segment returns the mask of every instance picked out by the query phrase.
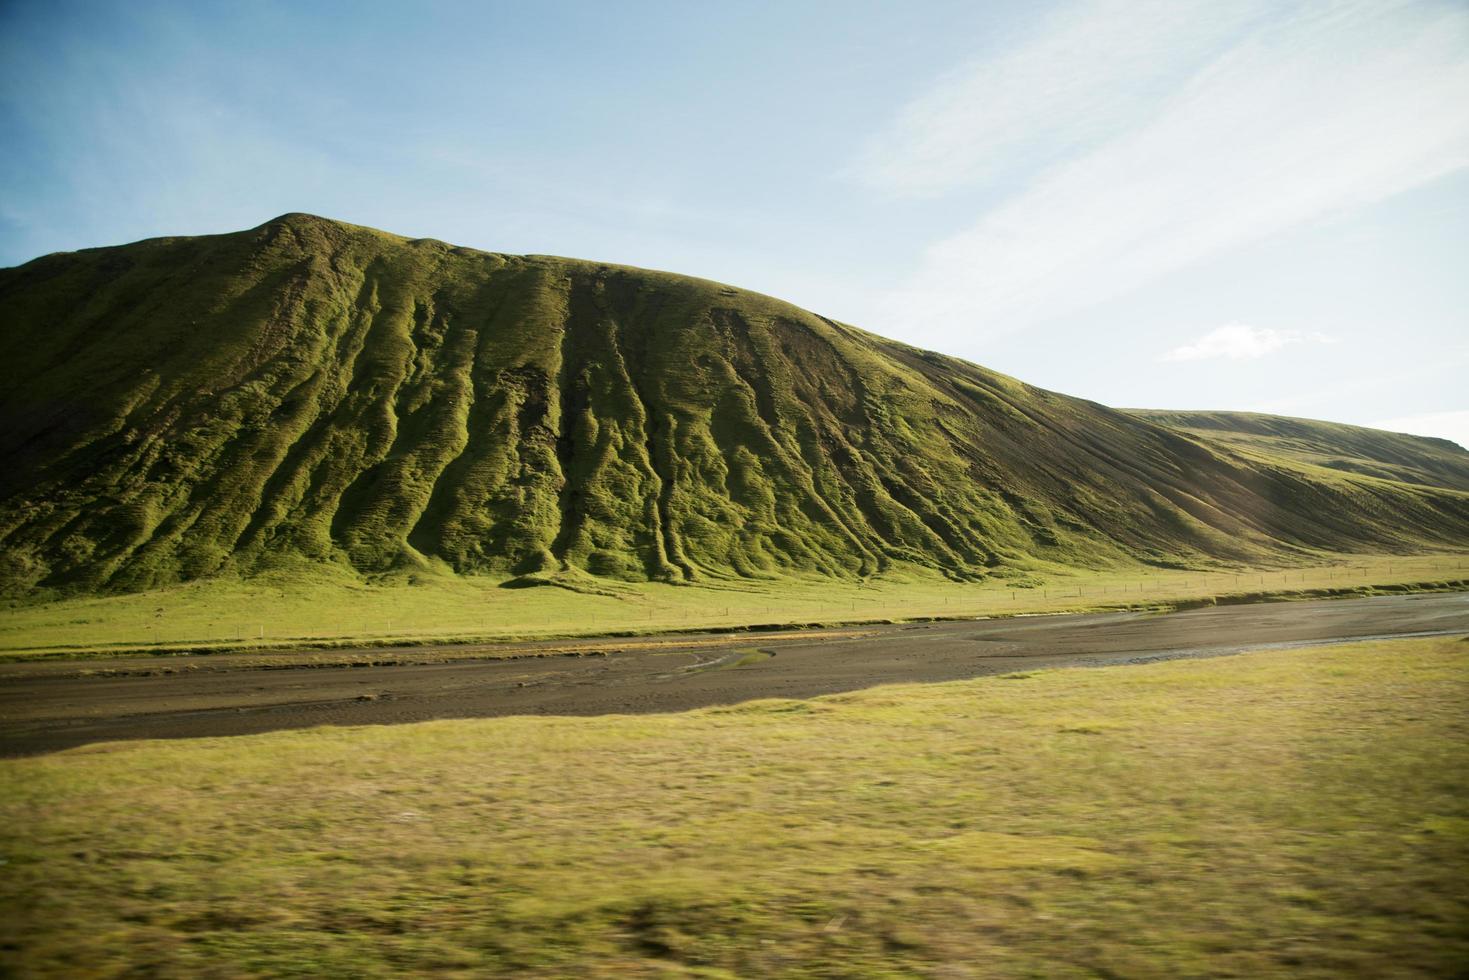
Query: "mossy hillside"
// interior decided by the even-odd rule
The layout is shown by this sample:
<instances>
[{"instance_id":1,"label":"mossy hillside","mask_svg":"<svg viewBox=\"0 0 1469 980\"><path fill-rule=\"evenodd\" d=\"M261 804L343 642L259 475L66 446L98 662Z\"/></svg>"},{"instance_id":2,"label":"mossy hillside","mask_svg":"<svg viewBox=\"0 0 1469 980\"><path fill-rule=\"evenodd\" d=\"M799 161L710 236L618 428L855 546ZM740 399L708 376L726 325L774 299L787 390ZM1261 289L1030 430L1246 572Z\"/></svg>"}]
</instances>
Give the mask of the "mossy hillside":
<instances>
[{"instance_id":1,"label":"mossy hillside","mask_svg":"<svg viewBox=\"0 0 1469 980\"><path fill-rule=\"evenodd\" d=\"M1128 410L1131 414L1155 423L1173 427L1247 453L1263 454L1275 460L1294 460L1310 466L1422 485L1469 490L1469 452L1447 440L1322 421L1240 412L1198 412L1150 410Z\"/></svg>"},{"instance_id":2,"label":"mossy hillside","mask_svg":"<svg viewBox=\"0 0 1469 980\"><path fill-rule=\"evenodd\" d=\"M676 275L551 257L495 255L294 214L246 232L52 255L0 273L0 420L0 537L8 592L146 589L227 572L247 575L312 561L367 575L410 569L508 576L580 575L673 581L818 575L861 579L901 566L933 569L961 581L1032 562L1094 566L1140 561L1179 564L1287 558L1310 550L1419 551L1469 541L1469 493L1313 470L1029 386L964 362L909 348L750 292Z\"/></svg>"}]
</instances>

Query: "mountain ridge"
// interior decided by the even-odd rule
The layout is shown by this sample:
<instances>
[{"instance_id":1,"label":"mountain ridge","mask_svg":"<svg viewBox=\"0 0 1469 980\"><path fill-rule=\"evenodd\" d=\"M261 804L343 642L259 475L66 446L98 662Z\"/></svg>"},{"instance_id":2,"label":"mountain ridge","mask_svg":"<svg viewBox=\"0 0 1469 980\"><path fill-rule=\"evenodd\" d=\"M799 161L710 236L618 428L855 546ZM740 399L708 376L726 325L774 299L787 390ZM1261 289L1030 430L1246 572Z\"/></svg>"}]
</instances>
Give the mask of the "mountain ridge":
<instances>
[{"instance_id":1,"label":"mountain ridge","mask_svg":"<svg viewBox=\"0 0 1469 980\"><path fill-rule=\"evenodd\" d=\"M1130 414L1224 443L1239 451L1263 452L1315 466L1387 479L1469 491L1469 452L1450 440L1327 421L1247 412L1217 411L1126 409Z\"/></svg>"},{"instance_id":2,"label":"mountain ridge","mask_svg":"<svg viewBox=\"0 0 1469 980\"><path fill-rule=\"evenodd\" d=\"M1274 452L1037 388L968 362L917 349L730 285L652 270L550 256L495 254L292 212L241 233L166 238L47 256L0 272L2 392L0 396L0 546L8 556L5 592L135 590L229 572L245 574L293 562L342 564L365 576L429 568L514 578L574 575L680 581L810 574L860 578L911 565L967 580L1043 564L1286 562L1320 550L1406 550L1453 546L1469 539L1469 493L1339 469L1319 472Z\"/></svg>"}]
</instances>

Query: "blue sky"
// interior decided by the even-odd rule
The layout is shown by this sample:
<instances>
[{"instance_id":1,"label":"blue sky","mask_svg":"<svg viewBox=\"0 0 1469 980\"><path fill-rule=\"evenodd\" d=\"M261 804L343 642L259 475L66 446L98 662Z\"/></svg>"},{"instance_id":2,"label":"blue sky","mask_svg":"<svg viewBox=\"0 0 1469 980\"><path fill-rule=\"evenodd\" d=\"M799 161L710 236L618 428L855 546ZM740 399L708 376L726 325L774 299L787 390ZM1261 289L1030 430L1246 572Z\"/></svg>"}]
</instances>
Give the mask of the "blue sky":
<instances>
[{"instance_id":1,"label":"blue sky","mask_svg":"<svg viewBox=\"0 0 1469 980\"><path fill-rule=\"evenodd\" d=\"M1455 0L976 3L89 3L4 1L0 18L0 265L48 252L174 234L232 231L296 210L497 251L551 253L670 269L758 289L874 331L968 358L1036 384L1120 406L1257 409L1469 439L1469 7Z\"/></svg>"}]
</instances>

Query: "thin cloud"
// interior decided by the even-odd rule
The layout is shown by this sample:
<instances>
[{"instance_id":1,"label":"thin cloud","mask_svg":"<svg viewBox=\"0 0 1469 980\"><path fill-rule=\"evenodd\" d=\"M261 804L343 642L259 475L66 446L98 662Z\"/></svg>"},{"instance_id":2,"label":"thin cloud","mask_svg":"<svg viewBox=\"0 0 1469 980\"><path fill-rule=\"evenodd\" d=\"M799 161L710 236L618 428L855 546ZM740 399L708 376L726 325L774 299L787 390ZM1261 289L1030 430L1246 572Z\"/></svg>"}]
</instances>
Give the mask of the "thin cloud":
<instances>
[{"instance_id":1,"label":"thin cloud","mask_svg":"<svg viewBox=\"0 0 1469 980\"><path fill-rule=\"evenodd\" d=\"M1452 5L1372 2L1297 5L1291 15L1233 36L1156 110L1112 127L1114 138L1050 167L1037 180L978 215L968 228L932 245L907 283L889 298L888 318L915 340L954 347L951 338L1000 333L1100 303L1186 265L1307 221L1379 200L1469 165L1469 116L1461 108L1469 98L1469 11ZM913 168L915 187L949 187L959 171L979 180L983 162L954 163L964 155L953 151L943 163ZM974 125L969 111L938 112L945 98L931 92L923 112L908 112L899 128L920 120L939 131ZM1005 61L1052 60L1057 54L1043 38ZM1105 59L1091 59L1079 67L1100 73L1075 83L1077 88L1108 86ZM1150 32L1142 19L1126 19L1166 53L1177 31ZM989 136L981 128L967 133L977 143Z\"/></svg>"},{"instance_id":2,"label":"thin cloud","mask_svg":"<svg viewBox=\"0 0 1469 980\"><path fill-rule=\"evenodd\" d=\"M1297 331L1282 331L1236 323L1222 326L1204 335L1192 343L1177 347L1161 355L1158 360L1169 362L1181 362L1220 359L1257 359L1276 352L1290 345L1309 341L1319 343L1333 343L1334 339L1322 333L1304 333Z\"/></svg>"},{"instance_id":3,"label":"thin cloud","mask_svg":"<svg viewBox=\"0 0 1469 980\"><path fill-rule=\"evenodd\" d=\"M1169 83L1182 81L1232 35L1267 9L1262 2L1193 5L1168 0L1093 0L1063 7L1033 27L1027 38L1007 39L1000 54L955 69L903 108L886 128L870 137L847 174L867 186L901 196L932 196L1025 167L1103 139L1143 111L1158 109L1167 100Z\"/></svg>"}]
</instances>

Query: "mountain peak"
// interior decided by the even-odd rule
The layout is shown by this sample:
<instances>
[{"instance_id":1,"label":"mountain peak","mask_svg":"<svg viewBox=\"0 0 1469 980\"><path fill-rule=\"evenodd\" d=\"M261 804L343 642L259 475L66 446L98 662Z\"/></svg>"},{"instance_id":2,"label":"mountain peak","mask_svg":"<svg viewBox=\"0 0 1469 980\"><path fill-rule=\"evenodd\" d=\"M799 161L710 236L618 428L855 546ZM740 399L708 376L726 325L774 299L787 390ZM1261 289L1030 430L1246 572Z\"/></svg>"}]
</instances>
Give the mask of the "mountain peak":
<instances>
[{"instance_id":1,"label":"mountain peak","mask_svg":"<svg viewBox=\"0 0 1469 980\"><path fill-rule=\"evenodd\" d=\"M732 580L806 574L859 578L911 568L966 581L1054 565L1285 560L1308 551L1421 549L1469 539L1469 493L1390 478L1455 479L1454 462L1399 460L1359 472L1338 472L1280 453L1029 387L985 369L848 328L770 297L673 274L575 260L471 251L292 211L246 234L168 239L56 256L0 273L8 324L0 340L0 543L9 557L0 591L137 589L228 572L246 575L290 561L344 564L364 574L434 566L468 575L583 574L629 579ZM1413 454L1413 444L1357 440L1362 452Z\"/></svg>"}]
</instances>

